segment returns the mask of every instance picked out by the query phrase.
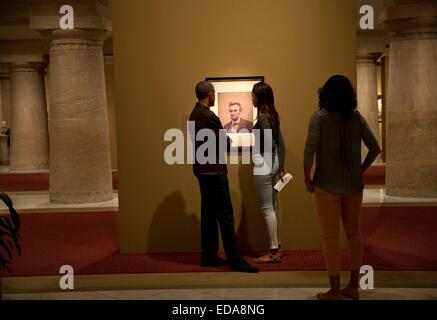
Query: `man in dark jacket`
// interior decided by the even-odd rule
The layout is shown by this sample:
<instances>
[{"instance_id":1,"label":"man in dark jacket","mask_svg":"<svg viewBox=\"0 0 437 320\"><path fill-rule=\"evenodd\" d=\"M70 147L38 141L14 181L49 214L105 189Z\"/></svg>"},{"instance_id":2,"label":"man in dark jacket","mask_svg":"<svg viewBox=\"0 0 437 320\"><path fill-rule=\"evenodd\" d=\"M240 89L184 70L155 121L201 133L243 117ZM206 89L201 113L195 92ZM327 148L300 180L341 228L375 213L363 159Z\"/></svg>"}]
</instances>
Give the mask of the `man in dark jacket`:
<instances>
[{"instance_id":1,"label":"man in dark jacket","mask_svg":"<svg viewBox=\"0 0 437 320\"><path fill-rule=\"evenodd\" d=\"M227 149L230 145L229 141L219 119L209 108L215 104L215 91L213 85L207 81L201 81L196 86L195 90L198 101L188 119L195 122L195 131L190 133L194 148L194 158L193 171L199 182L201 197L201 266L217 266L229 264L231 270L246 272L259 272L257 268L246 262L242 253L238 239L235 233L233 210L230 196L226 165L223 160ZM205 155L208 161L203 161L198 157L197 152L202 144L208 142L196 141L197 133L203 129L210 129L215 139L215 155L213 159ZM218 229L219 225L223 241L224 248L228 261L216 256L219 248L218 239ZM227 146L220 148L220 141L227 142Z\"/></svg>"}]
</instances>

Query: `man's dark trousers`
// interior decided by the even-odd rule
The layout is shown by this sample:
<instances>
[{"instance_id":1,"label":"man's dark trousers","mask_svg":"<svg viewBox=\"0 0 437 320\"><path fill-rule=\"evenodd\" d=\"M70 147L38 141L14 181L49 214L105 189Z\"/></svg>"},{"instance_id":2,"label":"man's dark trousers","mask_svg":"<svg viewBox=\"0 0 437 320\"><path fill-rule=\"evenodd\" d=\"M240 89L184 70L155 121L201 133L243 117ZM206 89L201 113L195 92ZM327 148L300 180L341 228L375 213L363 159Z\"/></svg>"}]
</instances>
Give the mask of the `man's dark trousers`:
<instances>
[{"instance_id":1,"label":"man's dark trousers","mask_svg":"<svg viewBox=\"0 0 437 320\"><path fill-rule=\"evenodd\" d=\"M214 259L217 255L219 247L218 238L218 227L220 226L224 249L230 265L241 263L244 259L241 250L238 239L235 233L233 210L229 190L228 178L226 173L220 174L198 174L197 177L199 182L201 194L201 250L202 260Z\"/></svg>"}]
</instances>

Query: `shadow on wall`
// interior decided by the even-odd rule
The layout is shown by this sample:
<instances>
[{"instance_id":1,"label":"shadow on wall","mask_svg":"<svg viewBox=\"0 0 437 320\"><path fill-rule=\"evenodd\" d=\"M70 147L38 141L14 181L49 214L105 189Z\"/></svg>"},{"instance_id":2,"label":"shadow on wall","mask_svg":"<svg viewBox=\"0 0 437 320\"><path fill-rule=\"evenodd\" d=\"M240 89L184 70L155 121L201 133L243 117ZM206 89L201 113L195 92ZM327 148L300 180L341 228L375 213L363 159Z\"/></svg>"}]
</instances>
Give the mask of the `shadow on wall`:
<instances>
[{"instance_id":1,"label":"shadow on wall","mask_svg":"<svg viewBox=\"0 0 437 320\"><path fill-rule=\"evenodd\" d=\"M285 171L293 174L293 181L286 186L278 195L279 207L282 223L280 234L282 248L286 250L295 250L301 248L314 248L314 246L308 243L298 243L297 239L304 237L304 233L310 233L314 234L314 238L319 238L320 234L317 218L314 214L312 194L307 193L305 197L298 197L297 195L302 193L302 189L305 189L303 170L303 165L296 153L290 150L286 150L285 167ZM242 200L241 203L241 219L238 229L238 235L244 252L249 256L258 254L257 252L268 250L268 238L267 231L256 192L251 165L239 165L239 183ZM301 210L297 211L297 208L308 208L308 210ZM321 241L315 247L321 246ZM307 225L308 229L302 228Z\"/></svg>"},{"instance_id":2,"label":"shadow on wall","mask_svg":"<svg viewBox=\"0 0 437 320\"><path fill-rule=\"evenodd\" d=\"M314 208L313 195L305 192L305 188L303 172L303 165L301 160L293 150L286 150L285 171L291 173L294 178L278 195L280 215L282 222L282 226L280 231L281 247L285 250L302 250L319 249L322 247L321 234ZM245 254L249 256L256 256L259 252L268 250L268 236L266 227L255 188L251 165L240 165L238 174L241 199L241 220L237 228L240 241ZM300 239L307 238L308 233L314 236L304 242Z\"/></svg>"},{"instance_id":3,"label":"shadow on wall","mask_svg":"<svg viewBox=\"0 0 437 320\"><path fill-rule=\"evenodd\" d=\"M180 192L174 191L165 197L158 207L154 214L150 227L148 246L148 252L192 252L194 247L196 251L200 251L199 243L200 237L200 223L195 213L190 213L186 212L186 203Z\"/></svg>"},{"instance_id":4,"label":"shadow on wall","mask_svg":"<svg viewBox=\"0 0 437 320\"><path fill-rule=\"evenodd\" d=\"M314 202L314 195L306 191L306 187L304 181L303 162L293 150L286 150L285 165L285 171L291 173L293 177L292 182L287 185L280 193L279 197L282 219L282 228L281 232L283 241L283 246L285 250L318 250L322 249L322 242L321 231L318 220ZM300 243L296 240L304 237L303 233L308 233L312 234L312 238L305 243ZM301 197L297 197L298 194L302 194L302 189L305 190L305 196ZM299 210L296 208L305 208Z\"/></svg>"},{"instance_id":5,"label":"shadow on wall","mask_svg":"<svg viewBox=\"0 0 437 320\"><path fill-rule=\"evenodd\" d=\"M238 173L239 177L239 186L242 199L241 202L241 220L237 230L237 234L240 241L243 252L249 256L256 255L256 251L266 250L268 243L266 230L258 199L255 188L252 165L246 165L240 164Z\"/></svg>"}]
</instances>

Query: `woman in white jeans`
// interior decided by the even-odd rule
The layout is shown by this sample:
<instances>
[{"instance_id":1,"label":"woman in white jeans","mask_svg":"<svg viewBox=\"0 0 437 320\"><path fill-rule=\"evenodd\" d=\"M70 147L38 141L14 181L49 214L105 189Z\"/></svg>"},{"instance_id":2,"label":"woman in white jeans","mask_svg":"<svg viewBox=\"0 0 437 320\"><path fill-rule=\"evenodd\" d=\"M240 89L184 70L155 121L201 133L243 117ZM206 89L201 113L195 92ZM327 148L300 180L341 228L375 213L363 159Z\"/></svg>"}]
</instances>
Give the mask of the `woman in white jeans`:
<instances>
[{"instance_id":1,"label":"woman in white jeans","mask_svg":"<svg viewBox=\"0 0 437 320\"><path fill-rule=\"evenodd\" d=\"M284 172L285 146L280 127L279 116L275 107L273 90L267 83L261 82L254 85L252 92L252 98L254 106L258 109L257 122L253 129L258 129L255 133L255 148L253 157L254 167L253 171L256 189L260 202L262 211L268 234L269 242L269 248L268 252L255 259L255 263L277 263L282 261L282 254L279 250L281 245L280 236L281 222L277 198L277 192L273 188L278 178L282 180Z\"/></svg>"}]
</instances>

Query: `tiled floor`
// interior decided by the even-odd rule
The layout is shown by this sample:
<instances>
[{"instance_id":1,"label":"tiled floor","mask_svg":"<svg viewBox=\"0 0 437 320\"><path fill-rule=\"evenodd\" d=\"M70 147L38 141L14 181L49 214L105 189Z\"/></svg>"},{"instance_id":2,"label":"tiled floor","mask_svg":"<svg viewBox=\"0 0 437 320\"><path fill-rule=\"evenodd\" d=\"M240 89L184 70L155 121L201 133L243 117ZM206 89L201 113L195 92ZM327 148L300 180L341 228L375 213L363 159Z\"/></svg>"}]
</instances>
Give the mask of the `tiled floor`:
<instances>
[{"instance_id":1,"label":"tiled floor","mask_svg":"<svg viewBox=\"0 0 437 320\"><path fill-rule=\"evenodd\" d=\"M23 171L15 171L13 172L19 174L22 173L49 173L49 170L47 169L43 170L39 170ZM10 167L8 166L0 166L0 173L11 173Z\"/></svg>"},{"instance_id":2,"label":"tiled floor","mask_svg":"<svg viewBox=\"0 0 437 320\"><path fill-rule=\"evenodd\" d=\"M99 203L85 204L70 204L66 205L49 203L49 196L47 192L39 192L21 193L17 193L9 193L14 203L15 208L22 211L42 210L46 210L46 212L54 211L60 209L72 209L76 208L81 209L94 209L117 210L118 206L118 193L114 191L114 196L113 200ZM370 188L364 190L363 202L364 206L370 206L383 205L388 206L411 205L437 205L437 198L402 198L389 196L385 195L385 188ZM3 209L1 202L0 204L0 210Z\"/></svg>"},{"instance_id":3,"label":"tiled floor","mask_svg":"<svg viewBox=\"0 0 437 320\"><path fill-rule=\"evenodd\" d=\"M113 192L113 199L109 201L97 203L79 204L58 204L50 203L48 193L40 193L35 192L31 193L8 193L12 200L16 209L22 212L30 211L35 210L44 210L45 212L56 211L63 211L61 209L75 209L73 208L84 209L118 210L118 192ZM0 204L0 210L5 208L1 202Z\"/></svg>"},{"instance_id":4,"label":"tiled floor","mask_svg":"<svg viewBox=\"0 0 437 320\"><path fill-rule=\"evenodd\" d=\"M117 300L315 300L315 296L318 292L322 292L327 289L319 288L246 288L242 289L187 289L165 290L136 290L114 291L94 291L50 293L37 293L5 294L2 299L9 300ZM437 289L399 288L377 288L377 289L361 292L361 300L437 300Z\"/></svg>"},{"instance_id":5,"label":"tiled floor","mask_svg":"<svg viewBox=\"0 0 437 320\"><path fill-rule=\"evenodd\" d=\"M395 197L386 195L386 191L385 188L365 188L363 196L363 204L366 205L399 205L437 205L437 198L407 198Z\"/></svg>"}]
</instances>

